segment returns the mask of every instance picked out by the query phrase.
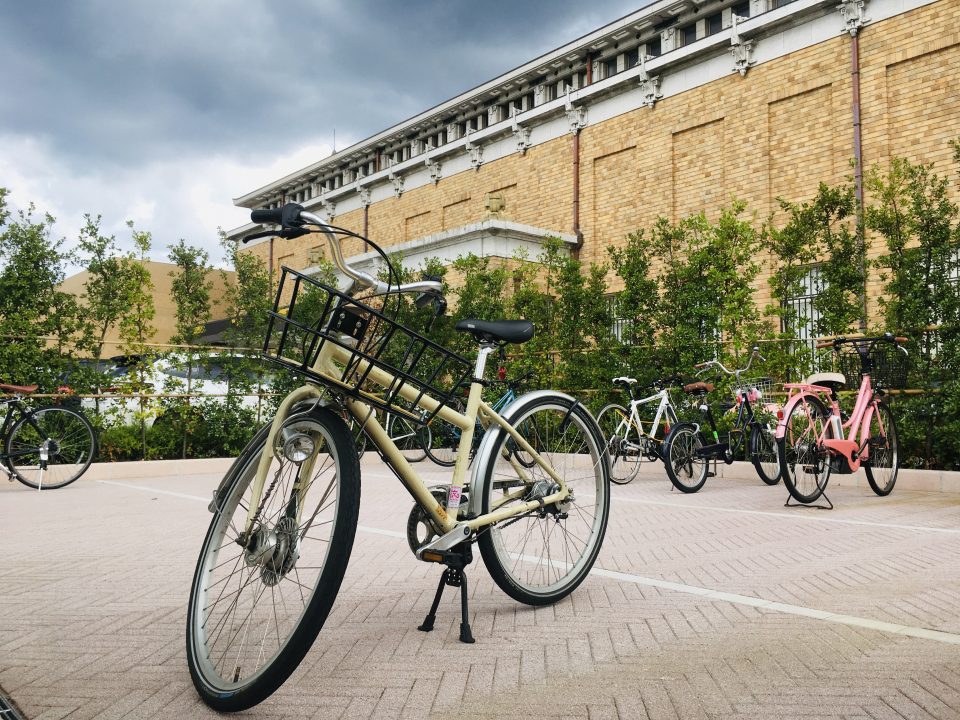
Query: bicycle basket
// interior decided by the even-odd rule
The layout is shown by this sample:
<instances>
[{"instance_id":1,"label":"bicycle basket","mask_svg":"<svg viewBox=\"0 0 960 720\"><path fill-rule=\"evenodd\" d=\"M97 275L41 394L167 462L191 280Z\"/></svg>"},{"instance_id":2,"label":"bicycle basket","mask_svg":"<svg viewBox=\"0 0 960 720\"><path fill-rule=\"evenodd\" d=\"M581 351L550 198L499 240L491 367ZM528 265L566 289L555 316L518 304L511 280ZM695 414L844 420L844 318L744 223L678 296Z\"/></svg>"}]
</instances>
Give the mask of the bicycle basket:
<instances>
[{"instance_id":1,"label":"bicycle basket","mask_svg":"<svg viewBox=\"0 0 960 720\"><path fill-rule=\"evenodd\" d=\"M358 300L290 268L283 267L273 309L270 313L263 353L269 360L300 373L342 395L350 396L379 409L400 415L424 425L437 413L411 409L425 394L442 405L451 403L457 389L472 376L473 367L469 361L395 321L384 313L383 306L386 297L397 300L396 296L379 296ZM336 356L336 374L329 374L316 368L318 358L324 349ZM378 303L378 309L367 303Z\"/></svg>"},{"instance_id":2,"label":"bicycle basket","mask_svg":"<svg viewBox=\"0 0 960 720\"><path fill-rule=\"evenodd\" d=\"M773 379L768 377L762 377L746 381L744 385L738 387L734 387L733 392L735 401L745 393L746 393L750 402L755 403L768 396L774 391L779 388L780 384Z\"/></svg>"},{"instance_id":3,"label":"bicycle basket","mask_svg":"<svg viewBox=\"0 0 960 720\"><path fill-rule=\"evenodd\" d=\"M836 355L835 368L847 378L848 385L856 382L864 372L869 372L874 386L896 389L906 387L909 367L907 357L890 343L875 343L867 353L867 364L865 368L856 344L844 345Z\"/></svg>"}]
</instances>

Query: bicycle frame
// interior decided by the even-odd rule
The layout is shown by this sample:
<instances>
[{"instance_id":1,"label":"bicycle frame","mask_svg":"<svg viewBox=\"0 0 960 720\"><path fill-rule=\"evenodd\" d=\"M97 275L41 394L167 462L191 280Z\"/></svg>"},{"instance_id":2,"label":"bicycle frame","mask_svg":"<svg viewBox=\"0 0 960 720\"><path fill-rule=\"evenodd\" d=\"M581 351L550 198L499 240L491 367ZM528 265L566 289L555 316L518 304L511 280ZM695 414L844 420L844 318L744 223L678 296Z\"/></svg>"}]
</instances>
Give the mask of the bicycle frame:
<instances>
[{"instance_id":1,"label":"bicycle frame","mask_svg":"<svg viewBox=\"0 0 960 720\"><path fill-rule=\"evenodd\" d=\"M661 420L665 420L665 436L669 431L670 425L679 422L670 400L667 388L663 388L653 395L639 399L631 398L629 418L620 422L615 434L620 434L622 428L628 423L633 424L642 436L656 441L656 432L660 425ZM655 414L649 425L649 432L644 429L643 423L640 418L638 408L642 405L650 404L655 401L660 401Z\"/></svg>"},{"instance_id":2,"label":"bicycle frame","mask_svg":"<svg viewBox=\"0 0 960 720\"><path fill-rule=\"evenodd\" d=\"M462 430L446 506L439 503L388 435L367 404L353 397L344 399L344 405L382 454L415 500L444 534L431 544L442 550L463 541L473 532L496 522L565 500L571 493L565 482L528 442L492 407L482 400L482 379L487 359L496 346L483 343L479 350L465 412L460 413L407 385L399 383L394 375L361 360L361 369L373 383L385 388L398 388L397 394L421 410L433 414ZM470 458L470 449L478 419L487 426L493 425L509 435L558 486L559 490L539 499L492 511L469 520L457 521L457 517ZM323 391L318 385L307 384L293 391L282 401L270 431L252 488L252 495L245 531L251 532L273 452L274 440L292 407L305 400L321 400ZM339 367L350 360L351 352L332 343L324 343L312 370L335 386L341 385ZM310 477L317 452L304 463L297 477ZM511 463L521 478L531 477L522 464L510 457ZM522 490L504 497L501 504L521 496ZM294 489L303 496L308 489L295 484Z\"/></svg>"}]
</instances>

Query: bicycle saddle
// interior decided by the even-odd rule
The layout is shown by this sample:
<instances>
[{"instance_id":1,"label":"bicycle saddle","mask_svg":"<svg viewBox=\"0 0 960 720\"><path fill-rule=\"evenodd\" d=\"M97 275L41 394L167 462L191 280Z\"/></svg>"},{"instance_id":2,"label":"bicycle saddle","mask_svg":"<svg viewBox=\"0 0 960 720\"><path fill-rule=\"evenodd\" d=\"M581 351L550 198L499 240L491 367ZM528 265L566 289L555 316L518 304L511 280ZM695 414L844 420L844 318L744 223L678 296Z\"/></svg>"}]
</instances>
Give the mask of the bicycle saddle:
<instances>
[{"instance_id":1,"label":"bicycle saddle","mask_svg":"<svg viewBox=\"0 0 960 720\"><path fill-rule=\"evenodd\" d=\"M38 385L34 384L35 385L24 386L8 384L0 384L0 390L2 390L11 393L26 394L30 394L34 392L38 389Z\"/></svg>"},{"instance_id":2,"label":"bicycle saddle","mask_svg":"<svg viewBox=\"0 0 960 720\"><path fill-rule=\"evenodd\" d=\"M710 392L714 389L714 385L712 383L708 383L701 381L683 385L684 392L691 394L706 393Z\"/></svg>"},{"instance_id":3,"label":"bicycle saddle","mask_svg":"<svg viewBox=\"0 0 960 720\"><path fill-rule=\"evenodd\" d=\"M486 321L471 319L462 319L455 326L455 330L472 334L478 342L499 342L521 344L531 339L534 335L534 327L532 322L524 320L510 320Z\"/></svg>"},{"instance_id":4,"label":"bicycle saddle","mask_svg":"<svg viewBox=\"0 0 960 720\"><path fill-rule=\"evenodd\" d=\"M826 372L822 373L814 373L805 380L805 384L813 385L817 385L829 388L833 390L840 390L846 385L846 378L842 373Z\"/></svg>"}]
</instances>

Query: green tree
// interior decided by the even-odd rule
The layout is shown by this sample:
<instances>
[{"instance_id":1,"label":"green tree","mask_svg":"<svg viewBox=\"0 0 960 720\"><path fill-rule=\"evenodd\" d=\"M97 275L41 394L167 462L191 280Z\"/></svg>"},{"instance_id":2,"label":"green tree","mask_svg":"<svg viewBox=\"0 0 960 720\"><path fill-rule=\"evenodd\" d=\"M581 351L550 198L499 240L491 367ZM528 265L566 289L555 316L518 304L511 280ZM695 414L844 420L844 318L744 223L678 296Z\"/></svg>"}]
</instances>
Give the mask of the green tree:
<instances>
[{"instance_id":1,"label":"green tree","mask_svg":"<svg viewBox=\"0 0 960 720\"><path fill-rule=\"evenodd\" d=\"M137 230L131 220L127 224L131 229L133 242L136 249L131 262L131 282L127 289L127 303L130 310L120 318L119 330L122 351L131 358L131 374L134 379L132 391L140 393L138 418L140 434L141 457L145 458L147 454L146 420L153 407L142 394L154 389L147 385L147 378L153 359L149 356L150 342L157 331L153 323L156 314L152 292L154 286L146 264L152 242L151 232Z\"/></svg>"},{"instance_id":2,"label":"green tree","mask_svg":"<svg viewBox=\"0 0 960 720\"><path fill-rule=\"evenodd\" d=\"M114 236L103 236L100 227L101 218L98 214L95 218L89 215L85 216L85 224L80 232L78 244L82 262L88 273L84 295L88 316L93 326L95 347L94 356L98 369L104 352L106 337L111 327L117 325L120 319L130 309L129 298L134 277L133 262L131 255L122 253Z\"/></svg>"},{"instance_id":3,"label":"green tree","mask_svg":"<svg viewBox=\"0 0 960 720\"><path fill-rule=\"evenodd\" d=\"M865 212L867 226L878 233L885 243L887 252L876 260L884 283L884 296L880 299L886 330L910 336L920 351L916 360L919 381L926 386L945 372L952 376L960 367L957 360L958 286L955 279L960 243L957 204L949 199L949 178L934 173L931 165L915 165L902 158L894 158L885 173L874 167L868 176L868 186L877 202ZM927 332L933 326L939 326L940 333Z\"/></svg>"},{"instance_id":4,"label":"green tree","mask_svg":"<svg viewBox=\"0 0 960 720\"><path fill-rule=\"evenodd\" d=\"M176 309L176 333L173 338L174 343L192 345L200 335L206 322L210 320L210 292L212 285L209 275L212 269L208 262L209 256L207 252L197 247L188 246L182 238L177 244L169 247L169 258L178 268L169 274L173 279L171 287Z\"/></svg>"},{"instance_id":5,"label":"green tree","mask_svg":"<svg viewBox=\"0 0 960 720\"><path fill-rule=\"evenodd\" d=\"M75 349L84 345L87 335L82 313L74 297L58 289L65 277L65 267L71 256L63 250L64 239L52 239L53 216L47 214L35 219L33 205L18 213L13 223L6 207L7 190L0 189L0 333L5 339L0 345L0 376L6 382L26 384L36 382L46 391L55 390L69 366Z\"/></svg>"}]
</instances>

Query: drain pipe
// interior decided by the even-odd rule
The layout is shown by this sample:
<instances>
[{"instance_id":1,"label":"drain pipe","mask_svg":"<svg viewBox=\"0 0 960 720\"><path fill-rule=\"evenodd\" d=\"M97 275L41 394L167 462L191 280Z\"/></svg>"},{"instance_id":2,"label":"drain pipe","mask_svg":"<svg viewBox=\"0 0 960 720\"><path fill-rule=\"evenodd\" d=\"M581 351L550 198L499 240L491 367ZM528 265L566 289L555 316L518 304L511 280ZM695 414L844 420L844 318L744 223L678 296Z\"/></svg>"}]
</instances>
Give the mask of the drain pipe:
<instances>
[{"instance_id":1,"label":"drain pipe","mask_svg":"<svg viewBox=\"0 0 960 720\"><path fill-rule=\"evenodd\" d=\"M851 73L854 167L855 198L857 206L856 217L857 235L861 253L860 264L860 269L863 274L862 301L862 313L860 321L860 330L866 329L867 324L868 303L867 290L867 279L865 269L866 244L864 220L863 156L862 151L860 73L859 33L857 28L851 28Z\"/></svg>"},{"instance_id":2,"label":"drain pipe","mask_svg":"<svg viewBox=\"0 0 960 720\"><path fill-rule=\"evenodd\" d=\"M583 235L580 225L580 129L575 129L573 133L572 149L573 161L573 232L576 237L576 244L574 250L576 259L579 259L579 254L583 244Z\"/></svg>"}]
</instances>

